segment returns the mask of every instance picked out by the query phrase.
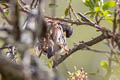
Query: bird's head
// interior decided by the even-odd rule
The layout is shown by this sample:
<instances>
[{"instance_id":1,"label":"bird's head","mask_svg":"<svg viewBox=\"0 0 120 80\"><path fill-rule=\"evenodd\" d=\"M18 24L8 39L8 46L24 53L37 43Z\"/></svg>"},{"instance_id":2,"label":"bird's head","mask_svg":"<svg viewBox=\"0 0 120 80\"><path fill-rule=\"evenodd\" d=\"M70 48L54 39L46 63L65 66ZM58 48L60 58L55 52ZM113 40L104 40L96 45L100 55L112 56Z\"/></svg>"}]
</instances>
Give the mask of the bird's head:
<instances>
[{"instance_id":1,"label":"bird's head","mask_svg":"<svg viewBox=\"0 0 120 80\"><path fill-rule=\"evenodd\" d=\"M66 32L66 36L67 38L71 37L73 33L73 29L72 26L69 25L63 22L61 22L60 25L62 26L63 30L63 32Z\"/></svg>"},{"instance_id":2,"label":"bird's head","mask_svg":"<svg viewBox=\"0 0 120 80\"><path fill-rule=\"evenodd\" d=\"M71 37L73 33L73 29L72 26L68 26L70 27L67 27L66 32L66 36L67 38Z\"/></svg>"}]
</instances>

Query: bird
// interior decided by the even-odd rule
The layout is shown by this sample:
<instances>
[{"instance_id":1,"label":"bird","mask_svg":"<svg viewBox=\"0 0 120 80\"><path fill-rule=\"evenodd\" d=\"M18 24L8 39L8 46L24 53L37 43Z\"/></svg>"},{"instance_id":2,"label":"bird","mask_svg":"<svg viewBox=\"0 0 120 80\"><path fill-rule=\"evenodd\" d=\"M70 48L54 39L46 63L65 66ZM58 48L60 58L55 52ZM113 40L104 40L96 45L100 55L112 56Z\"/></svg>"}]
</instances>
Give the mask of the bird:
<instances>
[{"instance_id":1,"label":"bird","mask_svg":"<svg viewBox=\"0 0 120 80\"><path fill-rule=\"evenodd\" d=\"M5 56L6 54L6 58L7 56L11 61L16 62L17 62L16 53L16 47L14 46L9 46L8 48L8 52L6 52Z\"/></svg>"},{"instance_id":2,"label":"bird","mask_svg":"<svg viewBox=\"0 0 120 80\"><path fill-rule=\"evenodd\" d=\"M56 62L56 58L54 58L58 55L62 55L60 54L64 52L68 53L69 49L67 43L66 38L70 38L71 37L73 33L73 29L72 26L71 26L64 22L56 20L48 19L49 18L44 18L44 20L46 24L47 29L46 32L46 37L41 38L36 42L35 47L36 50L40 52L39 53L38 57L41 57L42 54L46 55L49 60L50 58L53 62L53 66L52 66L53 68ZM27 26L29 27L29 22L28 23L24 25L24 29L27 29L26 25ZM26 20L28 21L30 20Z\"/></svg>"},{"instance_id":3,"label":"bird","mask_svg":"<svg viewBox=\"0 0 120 80\"><path fill-rule=\"evenodd\" d=\"M73 33L73 29L71 25L70 27L67 23L61 21L49 19L48 18L44 18L45 23L47 27L47 29L45 34L47 34L47 37L45 37L38 40L36 44L37 44L36 46L40 52L39 58L40 57L42 53L46 55L47 55L48 59L49 59L54 56L58 54L60 54L65 51L66 52L70 51L69 50L67 44L66 38L70 38ZM37 13L36 9L33 9L29 14L26 20L25 21L24 25L23 26L23 30L26 30L24 29L35 27L34 25L30 25L32 22L32 18L36 18Z\"/></svg>"},{"instance_id":4,"label":"bird","mask_svg":"<svg viewBox=\"0 0 120 80\"><path fill-rule=\"evenodd\" d=\"M66 38L68 38L72 35L73 31L73 30L72 26L68 26L68 25L62 22L56 20L46 19L46 22L50 30L48 30L49 32L48 44L47 47L48 47L45 52L47 53L47 57L50 58L53 56L58 55L56 54L60 54L65 51L66 52L70 51L69 50L67 44Z\"/></svg>"}]
</instances>

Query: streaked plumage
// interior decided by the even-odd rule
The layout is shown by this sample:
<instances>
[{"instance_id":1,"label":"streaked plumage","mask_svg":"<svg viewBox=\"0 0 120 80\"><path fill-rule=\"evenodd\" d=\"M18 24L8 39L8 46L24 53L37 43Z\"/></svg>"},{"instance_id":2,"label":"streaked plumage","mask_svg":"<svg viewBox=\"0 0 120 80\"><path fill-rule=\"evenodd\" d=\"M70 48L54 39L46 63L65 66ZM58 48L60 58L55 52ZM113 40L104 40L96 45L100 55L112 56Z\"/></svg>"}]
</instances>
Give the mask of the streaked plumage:
<instances>
[{"instance_id":1,"label":"streaked plumage","mask_svg":"<svg viewBox=\"0 0 120 80\"><path fill-rule=\"evenodd\" d=\"M49 58L57 54L59 54L65 51L68 51L69 50L67 46L66 37L63 31L63 30L62 26L58 24L59 22L60 21L56 21L52 20L54 21L50 20L47 20L48 26L48 27L52 27L50 29L50 34L48 40L49 38L48 43L49 41L48 47L47 51L46 49L47 53L48 58Z\"/></svg>"}]
</instances>

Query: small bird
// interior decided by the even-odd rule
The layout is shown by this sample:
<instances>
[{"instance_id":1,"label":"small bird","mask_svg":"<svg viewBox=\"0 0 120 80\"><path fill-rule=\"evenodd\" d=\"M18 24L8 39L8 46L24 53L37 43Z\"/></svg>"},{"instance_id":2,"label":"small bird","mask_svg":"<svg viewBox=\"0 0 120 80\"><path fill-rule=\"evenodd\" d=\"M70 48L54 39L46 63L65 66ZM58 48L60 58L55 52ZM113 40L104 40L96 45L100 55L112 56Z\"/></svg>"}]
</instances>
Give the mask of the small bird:
<instances>
[{"instance_id":1,"label":"small bird","mask_svg":"<svg viewBox=\"0 0 120 80\"><path fill-rule=\"evenodd\" d=\"M54 55L59 54L65 51L66 52L70 51L69 50L67 46L66 38L72 37L70 36L73 34L73 30L72 26L67 25L65 22L57 21L59 20L54 20L46 18L44 20L47 26L47 32L46 30L47 37L41 38L37 43L38 50L40 51L40 55L39 55L40 57L42 53L46 53L47 57L50 58L53 56L56 56ZM33 9L27 18L23 26L23 30L29 28L31 27L29 26L35 27L35 25L28 25L33 22L29 21L32 19L30 18L36 18L36 8L35 10Z\"/></svg>"},{"instance_id":2,"label":"small bird","mask_svg":"<svg viewBox=\"0 0 120 80\"><path fill-rule=\"evenodd\" d=\"M17 62L16 53L16 47L15 46L12 46L8 47L8 52L5 53L7 54L5 54L11 61L16 62Z\"/></svg>"},{"instance_id":3,"label":"small bird","mask_svg":"<svg viewBox=\"0 0 120 80\"><path fill-rule=\"evenodd\" d=\"M63 22L59 21L46 18L44 20L46 24L47 28L46 33L46 37L43 37L38 40L35 47L36 47L37 51L38 49L40 53L39 52L39 57L43 54L47 55L48 59L52 59L53 63L53 68L56 62L55 56L62 53L63 52L67 52L68 54L69 49L67 45L67 43L66 38L70 38L71 37L73 33L73 29L72 26L67 25L65 22ZM29 24L28 22L27 24Z\"/></svg>"},{"instance_id":4,"label":"small bird","mask_svg":"<svg viewBox=\"0 0 120 80\"><path fill-rule=\"evenodd\" d=\"M70 27L66 24L59 21L53 20L46 19L48 20L46 21L50 30L49 32L50 32L48 40L48 47L46 51L48 58L50 58L55 55L58 54L59 54L65 51L68 52L69 50L67 45L66 38L68 38L72 35L73 31L73 29L70 25ZM64 34L65 33L67 34Z\"/></svg>"}]
</instances>

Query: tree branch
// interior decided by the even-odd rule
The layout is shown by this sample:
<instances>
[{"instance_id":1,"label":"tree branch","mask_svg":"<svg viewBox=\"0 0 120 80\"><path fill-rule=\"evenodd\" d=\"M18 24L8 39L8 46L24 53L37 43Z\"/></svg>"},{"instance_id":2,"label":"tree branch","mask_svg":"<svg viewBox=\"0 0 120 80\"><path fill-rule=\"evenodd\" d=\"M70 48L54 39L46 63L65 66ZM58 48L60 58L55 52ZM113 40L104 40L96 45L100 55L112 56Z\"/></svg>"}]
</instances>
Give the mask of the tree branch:
<instances>
[{"instance_id":1,"label":"tree branch","mask_svg":"<svg viewBox=\"0 0 120 80\"><path fill-rule=\"evenodd\" d=\"M4 78L13 78L14 76L14 79L21 80L23 80L23 76L24 76L22 71L23 67L20 65L10 62L11 61L5 58L7 57L1 56L0 57L0 72L3 76ZM12 79L8 79L10 80ZM9 75L10 75L10 76L9 77Z\"/></svg>"},{"instance_id":2,"label":"tree branch","mask_svg":"<svg viewBox=\"0 0 120 80\"><path fill-rule=\"evenodd\" d=\"M84 49L86 50L98 53L109 53L111 52L105 51L100 50L92 49L88 47L89 48Z\"/></svg>"},{"instance_id":3,"label":"tree branch","mask_svg":"<svg viewBox=\"0 0 120 80\"><path fill-rule=\"evenodd\" d=\"M116 0L116 5L114 10L114 14L113 25L113 34L114 36L115 35L117 26L117 21L118 9L118 1ZM111 42L113 47L114 47L114 45L115 37L113 36L113 37Z\"/></svg>"},{"instance_id":4,"label":"tree branch","mask_svg":"<svg viewBox=\"0 0 120 80\"><path fill-rule=\"evenodd\" d=\"M54 74L54 72L49 69L45 64L43 64L41 60L37 57L26 54L25 55L22 61L22 64L18 64L13 62L4 56L0 55L0 73L2 76L2 80L56 80L57 77L58 79L61 80L58 76Z\"/></svg>"},{"instance_id":5,"label":"tree branch","mask_svg":"<svg viewBox=\"0 0 120 80\"><path fill-rule=\"evenodd\" d=\"M86 47L94 45L98 43L107 38L108 38L112 37L108 35L106 38L106 35L102 34L98 36L92 40L91 40L87 42L81 43L75 47L70 50L69 51L67 55L67 53L61 56L62 57L58 59L54 65L55 68L57 66L70 56L70 55L79 50L82 49L86 48Z\"/></svg>"},{"instance_id":6,"label":"tree branch","mask_svg":"<svg viewBox=\"0 0 120 80\"><path fill-rule=\"evenodd\" d=\"M0 11L2 15L3 15L5 20L11 25L13 25L13 24L8 18L3 11L1 7L0 6Z\"/></svg>"},{"instance_id":7,"label":"tree branch","mask_svg":"<svg viewBox=\"0 0 120 80\"><path fill-rule=\"evenodd\" d=\"M10 0L11 7L10 5L11 13L11 20L13 24L13 31L14 39L16 40L20 40L21 32L20 31L19 22L19 18L20 16L18 7L17 2L16 0L12 0L11 2Z\"/></svg>"},{"instance_id":8,"label":"tree branch","mask_svg":"<svg viewBox=\"0 0 120 80\"><path fill-rule=\"evenodd\" d=\"M44 17L46 18L54 20L57 20L67 22L72 24L81 25L88 25L99 30L103 32L107 32L105 31L109 32L111 31L107 29L99 25L98 25L95 23L91 21L89 22L85 22L75 21L68 19L56 18L51 17L47 16Z\"/></svg>"}]
</instances>

